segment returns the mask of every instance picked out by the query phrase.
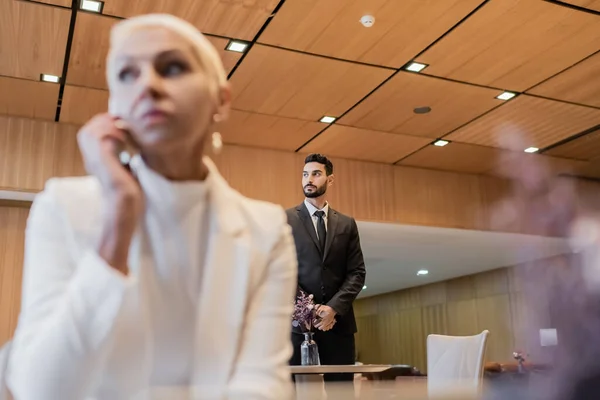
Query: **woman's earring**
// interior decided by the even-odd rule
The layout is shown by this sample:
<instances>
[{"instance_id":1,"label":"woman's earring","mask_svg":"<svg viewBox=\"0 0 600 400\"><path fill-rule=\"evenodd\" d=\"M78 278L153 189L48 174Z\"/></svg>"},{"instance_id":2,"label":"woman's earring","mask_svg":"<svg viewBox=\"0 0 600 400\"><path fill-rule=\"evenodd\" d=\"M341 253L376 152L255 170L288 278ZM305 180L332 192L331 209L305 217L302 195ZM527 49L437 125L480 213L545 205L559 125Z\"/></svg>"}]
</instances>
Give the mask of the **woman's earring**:
<instances>
[{"instance_id":1,"label":"woman's earring","mask_svg":"<svg viewBox=\"0 0 600 400\"><path fill-rule=\"evenodd\" d=\"M222 137L220 133L216 131L212 133L212 149L215 154L219 154L221 151L223 146ZM221 121L221 118L219 114L215 114L213 117L213 122L217 123Z\"/></svg>"}]
</instances>

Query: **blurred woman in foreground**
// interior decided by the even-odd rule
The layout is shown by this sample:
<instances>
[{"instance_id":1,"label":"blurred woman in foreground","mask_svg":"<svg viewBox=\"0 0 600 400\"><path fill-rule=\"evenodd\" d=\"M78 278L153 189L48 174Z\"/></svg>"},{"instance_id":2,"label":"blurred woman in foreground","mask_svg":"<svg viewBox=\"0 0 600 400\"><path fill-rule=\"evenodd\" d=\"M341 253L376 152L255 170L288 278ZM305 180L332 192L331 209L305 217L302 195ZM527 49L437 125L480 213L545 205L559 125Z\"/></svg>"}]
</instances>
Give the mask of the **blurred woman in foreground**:
<instances>
[{"instance_id":1,"label":"blurred woman in foreground","mask_svg":"<svg viewBox=\"0 0 600 400\"><path fill-rule=\"evenodd\" d=\"M230 96L226 75L217 52L195 27L170 15L146 15L123 21L112 29L107 65L111 114L97 115L80 130L78 138L89 177L52 179L34 202L27 227L22 309L10 356L7 381L9 389L17 400L147 399L161 397L172 399L287 399L291 387L287 362L292 354L289 340L296 271L296 256L285 214L281 207L245 198L230 188L203 152L216 122L227 117ZM125 145L138 149L127 167L119 162L118 154Z\"/></svg>"}]
</instances>

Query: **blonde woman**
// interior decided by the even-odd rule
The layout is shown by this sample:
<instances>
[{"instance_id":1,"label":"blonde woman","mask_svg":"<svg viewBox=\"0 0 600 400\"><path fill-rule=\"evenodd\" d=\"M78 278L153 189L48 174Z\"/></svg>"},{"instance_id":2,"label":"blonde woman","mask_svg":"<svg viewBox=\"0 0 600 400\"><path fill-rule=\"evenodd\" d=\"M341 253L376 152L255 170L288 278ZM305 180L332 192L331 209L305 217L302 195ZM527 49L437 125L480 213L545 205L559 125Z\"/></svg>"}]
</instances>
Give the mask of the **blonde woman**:
<instances>
[{"instance_id":1,"label":"blonde woman","mask_svg":"<svg viewBox=\"0 0 600 400\"><path fill-rule=\"evenodd\" d=\"M22 310L12 346L7 374L8 387L16 400L193 399L286 399L290 393L290 378L287 363L292 353L289 341L296 271L295 249L284 211L276 205L247 199L229 187L210 160L203 155L215 122L226 118L230 100L229 86L217 52L195 27L170 15L145 15L120 22L112 30L107 65L111 114L96 115L79 131L78 140L90 177L52 179L34 202L27 227ZM138 150L125 168L116 156L127 143Z\"/></svg>"}]
</instances>

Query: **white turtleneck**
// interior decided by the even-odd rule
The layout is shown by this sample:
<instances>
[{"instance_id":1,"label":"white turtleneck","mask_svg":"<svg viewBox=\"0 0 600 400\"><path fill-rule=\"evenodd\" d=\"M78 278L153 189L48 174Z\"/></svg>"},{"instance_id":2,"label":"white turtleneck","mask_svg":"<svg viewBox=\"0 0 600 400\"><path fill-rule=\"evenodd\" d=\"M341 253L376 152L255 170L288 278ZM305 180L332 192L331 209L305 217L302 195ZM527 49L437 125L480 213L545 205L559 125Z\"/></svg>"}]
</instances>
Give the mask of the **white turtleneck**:
<instances>
[{"instance_id":1,"label":"white turtleneck","mask_svg":"<svg viewBox=\"0 0 600 400\"><path fill-rule=\"evenodd\" d=\"M205 253L207 229L207 192L210 185L210 177L205 181L174 182L166 179L145 166L139 157L133 159L131 165L133 173L136 175L145 195L146 209L139 231L139 250L133 247L132 251L137 251L145 257L138 257L132 253L131 261L139 265L129 265L144 282L141 298L146 301L153 331L153 369L150 382L154 386L175 386L188 385L192 368L196 309Z\"/></svg>"}]
</instances>

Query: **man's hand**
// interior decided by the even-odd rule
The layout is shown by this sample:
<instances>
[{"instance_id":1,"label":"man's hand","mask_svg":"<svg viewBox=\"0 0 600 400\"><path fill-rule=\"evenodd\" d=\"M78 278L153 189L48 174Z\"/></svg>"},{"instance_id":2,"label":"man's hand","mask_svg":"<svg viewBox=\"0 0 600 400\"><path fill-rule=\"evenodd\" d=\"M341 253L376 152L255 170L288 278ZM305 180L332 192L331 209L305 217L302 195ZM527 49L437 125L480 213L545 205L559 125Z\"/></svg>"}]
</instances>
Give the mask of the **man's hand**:
<instances>
[{"instance_id":1,"label":"man's hand","mask_svg":"<svg viewBox=\"0 0 600 400\"><path fill-rule=\"evenodd\" d=\"M336 322L335 318L336 312L330 307L326 305L317 305L317 309L316 313L319 319L315 326L318 329L322 331L327 331L333 328Z\"/></svg>"}]
</instances>

